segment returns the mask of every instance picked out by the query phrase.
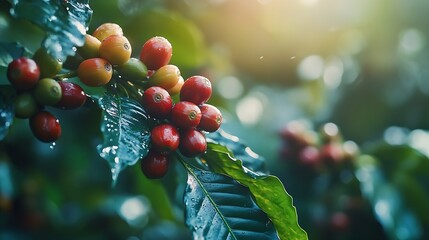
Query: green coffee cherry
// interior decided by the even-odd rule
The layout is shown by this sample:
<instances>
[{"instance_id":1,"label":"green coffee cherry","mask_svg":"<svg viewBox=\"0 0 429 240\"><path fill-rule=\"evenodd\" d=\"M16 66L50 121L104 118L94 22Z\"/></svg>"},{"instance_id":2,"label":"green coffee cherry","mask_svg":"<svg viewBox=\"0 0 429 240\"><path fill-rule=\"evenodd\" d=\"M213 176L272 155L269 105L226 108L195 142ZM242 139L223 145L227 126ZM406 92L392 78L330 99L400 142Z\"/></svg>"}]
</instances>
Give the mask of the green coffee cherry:
<instances>
[{"instance_id":1,"label":"green coffee cherry","mask_svg":"<svg viewBox=\"0 0 429 240\"><path fill-rule=\"evenodd\" d=\"M39 80L33 92L34 96L36 100L39 104L44 105L52 106L59 102L62 96L62 92L60 84L55 80L50 78L44 78L40 80Z\"/></svg>"},{"instance_id":2,"label":"green coffee cherry","mask_svg":"<svg viewBox=\"0 0 429 240\"><path fill-rule=\"evenodd\" d=\"M62 62L54 58L50 55L48 53L46 49L44 48L39 48L35 53L32 59L36 62L40 69L40 77L43 78L48 77L52 77L59 73L61 71L62 67Z\"/></svg>"},{"instance_id":3,"label":"green coffee cherry","mask_svg":"<svg viewBox=\"0 0 429 240\"><path fill-rule=\"evenodd\" d=\"M15 112L15 116L19 118L28 118L34 115L38 110L38 106L34 98L31 93L27 92L25 92L16 96L15 100L14 101Z\"/></svg>"},{"instance_id":4,"label":"green coffee cherry","mask_svg":"<svg viewBox=\"0 0 429 240\"><path fill-rule=\"evenodd\" d=\"M127 80L146 81L147 79L147 69L145 65L139 59L135 58L130 58L126 63L119 65L118 65L117 69L121 77Z\"/></svg>"}]
</instances>

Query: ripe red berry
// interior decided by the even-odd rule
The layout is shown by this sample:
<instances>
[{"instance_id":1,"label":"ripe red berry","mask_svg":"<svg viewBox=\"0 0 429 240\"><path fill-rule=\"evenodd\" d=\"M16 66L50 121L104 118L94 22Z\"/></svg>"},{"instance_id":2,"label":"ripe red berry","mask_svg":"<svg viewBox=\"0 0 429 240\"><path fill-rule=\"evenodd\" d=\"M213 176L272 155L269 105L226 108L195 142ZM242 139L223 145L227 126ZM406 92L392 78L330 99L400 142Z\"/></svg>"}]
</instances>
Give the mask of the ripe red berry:
<instances>
[{"instance_id":1,"label":"ripe red berry","mask_svg":"<svg viewBox=\"0 0 429 240\"><path fill-rule=\"evenodd\" d=\"M162 177L167 173L169 165L169 162L168 155L153 151L149 151L148 155L145 158L141 159L140 165L141 169L141 170L146 177L150 179L157 179Z\"/></svg>"},{"instance_id":2,"label":"ripe red berry","mask_svg":"<svg viewBox=\"0 0 429 240\"><path fill-rule=\"evenodd\" d=\"M211 96L212 92L212 87L210 82L206 77L200 76L192 76L185 80L185 81L180 91L180 100L183 101L187 101L192 102L198 105L205 103Z\"/></svg>"},{"instance_id":3,"label":"ripe red berry","mask_svg":"<svg viewBox=\"0 0 429 240\"><path fill-rule=\"evenodd\" d=\"M222 122L222 115L218 108L212 105L208 104L204 104L199 107L201 111L202 115L201 120L198 126L198 128L204 131L210 132L214 132L218 130L219 129Z\"/></svg>"},{"instance_id":4,"label":"ripe red berry","mask_svg":"<svg viewBox=\"0 0 429 240\"><path fill-rule=\"evenodd\" d=\"M172 110L173 104L171 97L166 90L160 87L153 86L145 90L142 99L142 103L149 115L156 118L162 119L167 118L171 111Z\"/></svg>"},{"instance_id":5,"label":"ripe red berry","mask_svg":"<svg viewBox=\"0 0 429 240\"><path fill-rule=\"evenodd\" d=\"M180 132L180 138L179 149L182 155L186 156L187 157L195 157L205 152L207 148L207 145L205 137L200 131L193 129L187 129Z\"/></svg>"},{"instance_id":6,"label":"ripe red berry","mask_svg":"<svg viewBox=\"0 0 429 240\"><path fill-rule=\"evenodd\" d=\"M201 120L201 111L198 106L191 102L182 101L177 103L176 103L171 110L170 119L178 128L190 128L197 127Z\"/></svg>"},{"instance_id":7,"label":"ripe red berry","mask_svg":"<svg viewBox=\"0 0 429 240\"><path fill-rule=\"evenodd\" d=\"M344 152L342 148L342 145L338 143L328 143L323 146L322 147L320 151L321 159L326 162L329 163L337 163L341 162L344 158Z\"/></svg>"},{"instance_id":8,"label":"ripe red berry","mask_svg":"<svg viewBox=\"0 0 429 240\"><path fill-rule=\"evenodd\" d=\"M58 139L61 135L61 126L58 120L55 116L50 113L46 111L41 111L30 118L30 129L31 129L34 136L38 139L43 142L53 142Z\"/></svg>"},{"instance_id":9,"label":"ripe red berry","mask_svg":"<svg viewBox=\"0 0 429 240\"><path fill-rule=\"evenodd\" d=\"M319 150L317 147L313 146L305 146L300 152L298 158L299 163L303 164L301 165L311 166L315 167L316 166L319 164L320 164L320 155Z\"/></svg>"},{"instance_id":10,"label":"ripe red berry","mask_svg":"<svg viewBox=\"0 0 429 240\"><path fill-rule=\"evenodd\" d=\"M179 133L175 126L174 126L170 124L162 124L153 128L151 132L151 139L152 147L158 151L161 152L169 152L173 151L177 149L179 145Z\"/></svg>"},{"instance_id":11,"label":"ripe red berry","mask_svg":"<svg viewBox=\"0 0 429 240\"><path fill-rule=\"evenodd\" d=\"M148 69L152 70L156 70L168 64L172 56L172 47L170 42L166 38L157 36L152 38L145 42L142 48L140 56L140 60L146 65Z\"/></svg>"},{"instance_id":12,"label":"ripe red berry","mask_svg":"<svg viewBox=\"0 0 429 240\"><path fill-rule=\"evenodd\" d=\"M40 77L40 70L38 66L34 60L24 57L16 59L9 63L7 71L7 75L8 79L14 87L20 90L26 90L30 89L34 87L38 81Z\"/></svg>"},{"instance_id":13,"label":"ripe red berry","mask_svg":"<svg viewBox=\"0 0 429 240\"><path fill-rule=\"evenodd\" d=\"M60 81L59 83L62 91L62 96L60 100L55 106L55 107L65 109L74 109L79 107L83 105L86 101L87 97L83 89L77 84L76 83Z\"/></svg>"}]
</instances>

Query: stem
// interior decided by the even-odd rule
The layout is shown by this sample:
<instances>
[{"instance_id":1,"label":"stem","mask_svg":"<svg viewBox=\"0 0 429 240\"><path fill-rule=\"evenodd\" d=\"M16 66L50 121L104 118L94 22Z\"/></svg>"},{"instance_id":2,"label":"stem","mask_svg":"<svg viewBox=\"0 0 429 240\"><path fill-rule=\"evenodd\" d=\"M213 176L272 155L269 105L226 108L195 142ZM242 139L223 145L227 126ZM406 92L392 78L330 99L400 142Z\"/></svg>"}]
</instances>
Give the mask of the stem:
<instances>
[{"instance_id":1,"label":"stem","mask_svg":"<svg viewBox=\"0 0 429 240\"><path fill-rule=\"evenodd\" d=\"M54 77L54 78L59 80L60 81L67 80L65 79L76 77L77 75L77 70L69 72L67 72L62 74L58 74L55 76Z\"/></svg>"}]
</instances>

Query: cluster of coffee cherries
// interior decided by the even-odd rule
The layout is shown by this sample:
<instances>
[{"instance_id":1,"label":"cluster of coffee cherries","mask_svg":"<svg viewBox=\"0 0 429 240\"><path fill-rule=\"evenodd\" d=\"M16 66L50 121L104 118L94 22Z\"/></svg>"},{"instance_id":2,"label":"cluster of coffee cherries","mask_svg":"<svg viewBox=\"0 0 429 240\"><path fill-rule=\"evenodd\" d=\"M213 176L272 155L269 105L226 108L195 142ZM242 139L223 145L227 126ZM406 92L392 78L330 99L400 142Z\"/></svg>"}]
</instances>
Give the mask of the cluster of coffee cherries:
<instances>
[{"instance_id":1,"label":"cluster of coffee cherries","mask_svg":"<svg viewBox=\"0 0 429 240\"><path fill-rule=\"evenodd\" d=\"M280 131L280 135L282 140L282 145L280 151L280 157L284 160L291 160L300 165L310 167L314 169L320 169L324 167L337 166L357 156L359 149L355 142L351 141L344 141L337 125L333 123L326 123L322 125L318 131L312 129L302 122L298 120L287 123Z\"/></svg>"},{"instance_id":2,"label":"cluster of coffee cherries","mask_svg":"<svg viewBox=\"0 0 429 240\"><path fill-rule=\"evenodd\" d=\"M30 128L34 136L42 142L55 142L61 135L61 126L58 119L50 112L45 107L53 107L63 109L74 109L83 105L86 101L87 97L82 88L77 84L71 82L61 81L54 79L62 68L62 62L51 57L44 48L40 48L35 53L32 58L22 57L15 59L9 63L7 71L7 77L11 84L16 90L17 93L14 102L14 111L17 118L29 119Z\"/></svg>"},{"instance_id":3,"label":"cluster of coffee cherries","mask_svg":"<svg viewBox=\"0 0 429 240\"><path fill-rule=\"evenodd\" d=\"M214 106L206 103L212 95L212 84L206 77L195 75L184 80L178 67L170 63L172 55L172 45L166 38L159 36L148 39L143 45L140 52L139 58L133 58L131 46L128 40L123 34L121 27L114 23L104 23L94 30L92 35L86 34L85 45L76 50L84 59L78 67L78 76L81 82L88 86L93 87L107 85L115 75L124 86L136 86L143 87L138 99L149 116L157 120L159 124L151 130L151 145L148 155L141 160L141 171L149 178L162 178L167 172L172 152L178 150L184 157L195 157L205 152L207 146L204 132L214 132L220 127L222 120L221 112ZM178 96L179 101L173 102L173 96Z\"/></svg>"}]
</instances>

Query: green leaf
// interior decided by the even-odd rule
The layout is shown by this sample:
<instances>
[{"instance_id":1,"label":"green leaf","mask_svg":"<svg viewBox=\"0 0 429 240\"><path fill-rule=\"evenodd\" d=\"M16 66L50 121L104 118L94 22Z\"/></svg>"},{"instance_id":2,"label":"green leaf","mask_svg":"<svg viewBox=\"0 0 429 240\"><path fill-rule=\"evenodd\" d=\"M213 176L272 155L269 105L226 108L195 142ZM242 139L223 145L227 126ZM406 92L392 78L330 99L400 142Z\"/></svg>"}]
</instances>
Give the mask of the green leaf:
<instances>
[{"instance_id":1,"label":"green leaf","mask_svg":"<svg viewBox=\"0 0 429 240\"><path fill-rule=\"evenodd\" d=\"M147 155L150 145L150 119L140 104L136 101L132 99L108 93L103 96L98 102L102 110L102 116L101 129L104 139L103 143L97 147L100 156L109 162L111 169L113 182L115 183L119 173L126 167L130 165L134 165L137 161Z\"/></svg>"},{"instance_id":2,"label":"green leaf","mask_svg":"<svg viewBox=\"0 0 429 240\"><path fill-rule=\"evenodd\" d=\"M14 0L11 13L14 17L28 20L40 27L46 33L46 37L43 41L42 45L47 49L49 54L55 58L64 61L69 56L75 55L75 47L84 45L84 36L92 15L92 11L89 6L88 0L67 0L63 1L29 0Z\"/></svg>"},{"instance_id":3,"label":"green leaf","mask_svg":"<svg viewBox=\"0 0 429 240\"><path fill-rule=\"evenodd\" d=\"M242 161L234 158L231 152L224 146L213 143L208 143L207 152L202 157L213 170L217 173L226 175L234 179L244 186L248 187L258 206L266 213L273 223L281 240L303 239L307 239L307 233L298 225L297 213L295 208L292 203L292 198L286 191L280 180L275 176L256 173L243 166Z\"/></svg>"},{"instance_id":4,"label":"green leaf","mask_svg":"<svg viewBox=\"0 0 429 240\"><path fill-rule=\"evenodd\" d=\"M30 56L30 51L18 43L0 43L0 67L7 67L9 63L15 59L16 59L23 56Z\"/></svg>"},{"instance_id":5,"label":"green leaf","mask_svg":"<svg viewBox=\"0 0 429 240\"><path fill-rule=\"evenodd\" d=\"M429 185L427 184L429 181L429 158L410 146L406 145L389 145L385 144L378 145L369 153L372 155L364 155L358 158L356 162L356 174L357 178L360 182L363 196L370 202L374 210L375 215L384 228L387 234L393 239L405 239L403 235L406 232L406 239L419 239L424 235L423 232L429 228L429 218L427 214L429 211Z\"/></svg>"},{"instance_id":6,"label":"green leaf","mask_svg":"<svg viewBox=\"0 0 429 240\"><path fill-rule=\"evenodd\" d=\"M233 157L242 161L244 166L249 169L255 172L268 174L268 170L265 163L265 159L256 153L252 151L249 147L244 144L240 142L238 137L231 135L220 129L220 130L206 135L207 141L216 143L224 146L230 150L233 154Z\"/></svg>"},{"instance_id":7,"label":"green leaf","mask_svg":"<svg viewBox=\"0 0 429 240\"><path fill-rule=\"evenodd\" d=\"M14 118L14 113L13 96L15 91L14 90L11 86L0 86L0 141L4 139L6 136L8 132L9 127L11 126Z\"/></svg>"},{"instance_id":8,"label":"green leaf","mask_svg":"<svg viewBox=\"0 0 429 240\"><path fill-rule=\"evenodd\" d=\"M189 164L184 164L188 172L187 186L185 191L184 200L186 208L186 223L191 229L195 239L252 239L257 240L268 239L266 240L278 239L277 234L271 222L266 215L255 203L252 198L248 188L241 185L236 181L229 177L211 172L192 168Z\"/></svg>"}]
</instances>

